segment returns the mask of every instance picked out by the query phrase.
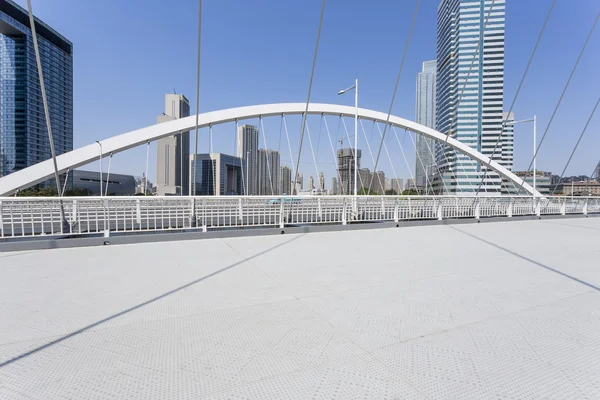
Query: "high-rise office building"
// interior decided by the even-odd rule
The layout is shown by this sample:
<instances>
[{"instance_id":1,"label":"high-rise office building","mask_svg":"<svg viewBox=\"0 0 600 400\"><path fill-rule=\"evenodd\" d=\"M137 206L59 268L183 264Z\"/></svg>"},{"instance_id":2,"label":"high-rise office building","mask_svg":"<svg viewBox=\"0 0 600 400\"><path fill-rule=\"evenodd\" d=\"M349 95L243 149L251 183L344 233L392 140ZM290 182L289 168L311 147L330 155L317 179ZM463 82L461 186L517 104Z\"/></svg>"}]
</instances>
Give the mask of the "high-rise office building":
<instances>
[{"instance_id":1,"label":"high-rise office building","mask_svg":"<svg viewBox=\"0 0 600 400\"><path fill-rule=\"evenodd\" d=\"M190 177L189 161L190 149L189 132L182 132L182 133L162 138L157 141L157 195L188 195L190 191L189 183L191 182ZM161 123L180 118L186 117L190 115L190 107L188 99L183 94L165 94L165 111L162 115L158 116L157 122Z\"/></svg>"},{"instance_id":2,"label":"high-rise office building","mask_svg":"<svg viewBox=\"0 0 600 400\"><path fill-rule=\"evenodd\" d=\"M372 192L380 195L384 195L385 193L385 173L382 171L375 171L377 172L373 173L371 188Z\"/></svg>"},{"instance_id":3,"label":"high-rise office building","mask_svg":"<svg viewBox=\"0 0 600 400\"><path fill-rule=\"evenodd\" d=\"M12 1L8 0L0 0L0 177L4 176L51 158L51 153L32 35L28 12ZM39 19L35 18L36 30L48 104L55 151L57 155L71 151L73 147L73 52L72 43Z\"/></svg>"},{"instance_id":4,"label":"high-rise office building","mask_svg":"<svg viewBox=\"0 0 600 400\"><path fill-rule=\"evenodd\" d=\"M423 62L422 71L417 74L416 87L416 122L422 125L435 129L436 80L436 70L437 64L436 60ZM415 175L416 185L424 188L428 180L427 175L429 166L434 164L435 142L421 135L416 135Z\"/></svg>"},{"instance_id":5,"label":"high-rise office building","mask_svg":"<svg viewBox=\"0 0 600 400\"><path fill-rule=\"evenodd\" d=\"M314 180L313 176L309 176L308 187L309 190L314 190L315 188Z\"/></svg>"},{"instance_id":6,"label":"high-rise office building","mask_svg":"<svg viewBox=\"0 0 600 400\"><path fill-rule=\"evenodd\" d=\"M280 188L279 193L285 195L291 195L292 183L292 171L290 167L286 165L280 166Z\"/></svg>"},{"instance_id":7,"label":"high-rise office building","mask_svg":"<svg viewBox=\"0 0 600 400\"><path fill-rule=\"evenodd\" d=\"M406 183L405 190L418 190L418 188L416 186L416 184L415 179L410 178L406 180Z\"/></svg>"},{"instance_id":8,"label":"high-rise office building","mask_svg":"<svg viewBox=\"0 0 600 400\"><path fill-rule=\"evenodd\" d=\"M195 174L191 173L191 179L196 179L196 185L190 185L190 187L195 186L196 191L195 195L240 195L244 194L243 189L244 185L242 171L242 160L237 157L220 153L212 153L208 154L202 154L192 155L190 162L190 171L196 169Z\"/></svg>"},{"instance_id":9,"label":"high-rise office building","mask_svg":"<svg viewBox=\"0 0 600 400\"><path fill-rule=\"evenodd\" d=\"M297 179L294 183L294 180L292 183L295 189L294 192L294 194L298 194L303 188L303 175L300 171L298 174L297 172Z\"/></svg>"},{"instance_id":10,"label":"high-rise office building","mask_svg":"<svg viewBox=\"0 0 600 400\"><path fill-rule=\"evenodd\" d=\"M438 8L436 104L436 129L468 145L489 157L502 130L504 66L505 0L442 0ZM486 167L464 155L457 153L446 146L436 145L436 158L445 182L445 186L451 192L475 192L483 176ZM497 173L489 171L481 191L492 192L501 192L501 180ZM440 180L436 178L435 187L437 193L445 188ZM494 161L502 162L502 152L495 152ZM483 33L484 23L489 14L487 25Z\"/></svg>"},{"instance_id":11,"label":"high-rise office building","mask_svg":"<svg viewBox=\"0 0 600 400\"><path fill-rule=\"evenodd\" d=\"M340 179L340 185L342 193L347 195L350 194L354 194L354 176L355 172L354 165L354 149L350 148L345 148L337 150L337 158L338 172ZM361 150L357 150L357 160L358 168L360 169Z\"/></svg>"},{"instance_id":12,"label":"high-rise office building","mask_svg":"<svg viewBox=\"0 0 600 400\"><path fill-rule=\"evenodd\" d=\"M244 180L246 187L246 191L248 195L257 195L259 191L258 186L258 142L259 140L258 127L251 125L243 125L238 127L237 138L237 157L242 159L242 168L244 176Z\"/></svg>"},{"instance_id":13,"label":"high-rise office building","mask_svg":"<svg viewBox=\"0 0 600 400\"><path fill-rule=\"evenodd\" d=\"M274 195L279 195L279 185L280 159L280 152L275 150L263 149L259 149L258 152L259 155L258 160L258 194L263 196Z\"/></svg>"},{"instance_id":14,"label":"high-rise office building","mask_svg":"<svg viewBox=\"0 0 600 400\"><path fill-rule=\"evenodd\" d=\"M373 176L369 168L360 168L358 172L358 186L360 192L360 189L368 189Z\"/></svg>"},{"instance_id":15,"label":"high-rise office building","mask_svg":"<svg viewBox=\"0 0 600 400\"><path fill-rule=\"evenodd\" d=\"M320 191L324 191L325 189L325 182L324 173L320 171L319 176L318 188Z\"/></svg>"}]
</instances>

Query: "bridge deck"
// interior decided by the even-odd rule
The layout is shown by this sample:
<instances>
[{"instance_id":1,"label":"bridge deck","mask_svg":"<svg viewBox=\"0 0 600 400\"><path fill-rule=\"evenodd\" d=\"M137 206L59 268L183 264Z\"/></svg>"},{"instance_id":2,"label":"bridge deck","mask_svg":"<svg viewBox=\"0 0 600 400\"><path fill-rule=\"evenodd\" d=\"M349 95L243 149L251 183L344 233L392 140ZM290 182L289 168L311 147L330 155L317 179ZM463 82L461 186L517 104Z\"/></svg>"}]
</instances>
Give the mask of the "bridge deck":
<instances>
[{"instance_id":1,"label":"bridge deck","mask_svg":"<svg viewBox=\"0 0 600 400\"><path fill-rule=\"evenodd\" d=\"M66 249L0 254L0 399L108 398L115 399L148 398L274 399L337 398L479 399L484 398L600 398L600 218L588 218L370 230Z\"/></svg>"}]
</instances>

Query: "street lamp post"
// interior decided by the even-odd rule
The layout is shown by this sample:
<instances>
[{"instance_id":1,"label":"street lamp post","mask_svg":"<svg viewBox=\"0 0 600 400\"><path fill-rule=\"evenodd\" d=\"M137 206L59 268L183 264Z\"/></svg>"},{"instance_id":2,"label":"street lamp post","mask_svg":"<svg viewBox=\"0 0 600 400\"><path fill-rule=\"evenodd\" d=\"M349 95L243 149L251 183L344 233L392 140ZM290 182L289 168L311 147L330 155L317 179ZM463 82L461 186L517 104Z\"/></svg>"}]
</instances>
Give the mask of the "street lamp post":
<instances>
[{"instance_id":1,"label":"street lamp post","mask_svg":"<svg viewBox=\"0 0 600 400\"><path fill-rule=\"evenodd\" d=\"M536 152L537 148L537 135L536 131L537 127L537 119L535 114L532 118L518 121L506 122L505 125L515 125L520 123L524 123L533 122L533 178L532 185L534 193L534 198L536 195L536 183L537 167L536 162L537 156Z\"/></svg>"},{"instance_id":2,"label":"street lamp post","mask_svg":"<svg viewBox=\"0 0 600 400\"><path fill-rule=\"evenodd\" d=\"M357 185L358 177L358 156L357 158L358 150L358 90L358 79L356 79L354 85L338 92L338 95L341 95L355 88L355 112L354 147L354 196L356 197L358 193Z\"/></svg>"},{"instance_id":3,"label":"street lamp post","mask_svg":"<svg viewBox=\"0 0 600 400\"><path fill-rule=\"evenodd\" d=\"M103 185L102 166L102 160L103 156L102 145L100 141L96 141L96 142L100 147L100 159L99 157L100 165L100 197L102 197L103 189Z\"/></svg>"}]
</instances>

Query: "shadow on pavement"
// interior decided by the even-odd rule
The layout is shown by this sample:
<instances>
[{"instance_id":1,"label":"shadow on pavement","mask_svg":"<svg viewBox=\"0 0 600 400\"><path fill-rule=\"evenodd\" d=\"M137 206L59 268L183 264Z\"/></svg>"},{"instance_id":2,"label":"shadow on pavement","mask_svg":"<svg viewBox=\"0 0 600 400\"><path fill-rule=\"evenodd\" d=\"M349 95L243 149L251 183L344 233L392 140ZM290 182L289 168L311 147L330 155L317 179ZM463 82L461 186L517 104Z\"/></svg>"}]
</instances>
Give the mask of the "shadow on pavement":
<instances>
[{"instance_id":1,"label":"shadow on pavement","mask_svg":"<svg viewBox=\"0 0 600 400\"><path fill-rule=\"evenodd\" d=\"M75 336L109 321L141 308L164 298L228 270L283 246L305 235L303 234L294 237L282 243L263 251L216 271L185 284L146 301L136 305L79 329L33 349L0 363L0 368L4 367L19 360L64 341Z\"/></svg>"}]
</instances>

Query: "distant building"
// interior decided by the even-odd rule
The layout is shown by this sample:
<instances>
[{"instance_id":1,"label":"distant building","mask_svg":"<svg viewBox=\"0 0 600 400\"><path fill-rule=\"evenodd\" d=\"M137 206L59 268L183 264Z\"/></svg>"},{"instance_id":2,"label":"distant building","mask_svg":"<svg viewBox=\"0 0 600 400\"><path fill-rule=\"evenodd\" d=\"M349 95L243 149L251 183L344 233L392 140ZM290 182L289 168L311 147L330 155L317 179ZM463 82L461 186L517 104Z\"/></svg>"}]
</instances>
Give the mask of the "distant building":
<instances>
[{"instance_id":1,"label":"distant building","mask_svg":"<svg viewBox=\"0 0 600 400\"><path fill-rule=\"evenodd\" d=\"M308 187L309 190L314 190L315 188L314 180L313 176L309 176Z\"/></svg>"},{"instance_id":2,"label":"distant building","mask_svg":"<svg viewBox=\"0 0 600 400\"><path fill-rule=\"evenodd\" d=\"M152 189L157 187L155 186L153 187L152 183L148 180L144 173L142 176L143 177L139 177L135 178L135 194L144 194L149 193L147 194L153 193L154 195L157 191Z\"/></svg>"},{"instance_id":3,"label":"distant building","mask_svg":"<svg viewBox=\"0 0 600 400\"><path fill-rule=\"evenodd\" d=\"M338 182L336 177L332 177L331 182L331 186L329 190L329 194L332 195L336 195L340 194L338 188Z\"/></svg>"},{"instance_id":4,"label":"distant building","mask_svg":"<svg viewBox=\"0 0 600 400\"><path fill-rule=\"evenodd\" d=\"M378 171L373 174L372 181L373 181L371 187L372 192L376 193L380 195L384 195L385 193L385 173L382 171Z\"/></svg>"},{"instance_id":5,"label":"distant building","mask_svg":"<svg viewBox=\"0 0 600 400\"><path fill-rule=\"evenodd\" d=\"M415 181L415 180L410 178L406 180L406 183L405 190L416 190Z\"/></svg>"},{"instance_id":6,"label":"distant building","mask_svg":"<svg viewBox=\"0 0 600 400\"><path fill-rule=\"evenodd\" d=\"M32 36L28 12L13 1L1 0L0 5L0 177L7 175L51 158L51 154ZM51 123L55 153L59 155L73 150L73 44L44 22L35 17L37 36ZM56 188L53 177L52 181L41 185Z\"/></svg>"},{"instance_id":7,"label":"distant building","mask_svg":"<svg viewBox=\"0 0 600 400\"><path fill-rule=\"evenodd\" d=\"M292 172L290 167L286 165L280 166L280 188L279 193L285 195L291 195L292 183Z\"/></svg>"},{"instance_id":8,"label":"distant building","mask_svg":"<svg viewBox=\"0 0 600 400\"><path fill-rule=\"evenodd\" d=\"M403 191L403 179L399 178L395 178L391 179L391 189L397 194L401 194Z\"/></svg>"},{"instance_id":9,"label":"distant building","mask_svg":"<svg viewBox=\"0 0 600 400\"><path fill-rule=\"evenodd\" d=\"M596 179L595 180L600 182L600 163L599 161L592 175L592 179Z\"/></svg>"},{"instance_id":10,"label":"distant building","mask_svg":"<svg viewBox=\"0 0 600 400\"><path fill-rule=\"evenodd\" d=\"M391 182L392 181L388 178L386 178L385 183L385 190L388 191L392 189Z\"/></svg>"},{"instance_id":11,"label":"distant building","mask_svg":"<svg viewBox=\"0 0 600 400\"><path fill-rule=\"evenodd\" d=\"M258 127L251 125L243 125L238 127L237 138L237 157L241 159L242 163L243 177L246 186L245 190L248 195L256 195L259 193L258 182L258 144L259 138Z\"/></svg>"},{"instance_id":12,"label":"distant building","mask_svg":"<svg viewBox=\"0 0 600 400\"><path fill-rule=\"evenodd\" d=\"M303 176L301 172L298 172L297 175L297 181L292 183L295 189L295 194L301 193L299 192L303 190Z\"/></svg>"},{"instance_id":13,"label":"distant building","mask_svg":"<svg viewBox=\"0 0 600 400\"><path fill-rule=\"evenodd\" d=\"M436 83L436 74L437 60L423 62L422 71L417 74L416 91L416 122L422 125L435 129ZM426 176L428 172L427 167L435 163L435 142L422 135L416 135L415 177L417 186L426 187L428 179Z\"/></svg>"},{"instance_id":14,"label":"distant building","mask_svg":"<svg viewBox=\"0 0 600 400\"><path fill-rule=\"evenodd\" d=\"M195 176L196 180L195 186L196 190L195 195L242 195L244 187L242 169L242 160L237 157L220 153L212 153L210 154L202 154L192 155L190 162L190 172L196 170ZM194 175L192 172L191 178L192 180Z\"/></svg>"},{"instance_id":15,"label":"distant building","mask_svg":"<svg viewBox=\"0 0 600 400\"><path fill-rule=\"evenodd\" d=\"M360 168L358 172L359 179L358 180L358 185L359 191L364 188L365 190L368 189L370 183L373 176L369 168Z\"/></svg>"},{"instance_id":16,"label":"distant building","mask_svg":"<svg viewBox=\"0 0 600 400\"><path fill-rule=\"evenodd\" d=\"M325 181L324 174L325 173L321 172L319 174L319 181L318 188L319 190L324 191L325 189Z\"/></svg>"},{"instance_id":17,"label":"distant building","mask_svg":"<svg viewBox=\"0 0 600 400\"><path fill-rule=\"evenodd\" d=\"M354 165L355 162L354 157L354 149L350 148L344 148L337 151L337 160L338 172L341 180L340 183L342 193L347 194L354 194L354 176L355 172ZM358 150L356 155L358 167L360 169L361 150Z\"/></svg>"},{"instance_id":18,"label":"distant building","mask_svg":"<svg viewBox=\"0 0 600 400\"><path fill-rule=\"evenodd\" d=\"M190 181L189 172L189 157L190 151L189 132L182 132L182 133L170 136L157 140L157 191L158 195L188 195L190 189L188 185ZM157 122L162 123L177 119L186 117L190 115L190 107L188 99L184 95L178 94L165 94L165 111L163 115L158 116Z\"/></svg>"},{"instance_id":19,"label":"distant building","mask_svg":"<svg viewBox=\"0 0 600 400\"><path fill-rule=\"evenodd\" d=\"M279 189L280 155L279 151L266 149L259 149L258 152L259 156L258 157L258 195L268 196L273 195L279 195Z\"/></svg>"},{"instance_id":20,"label":"distant building","mask_svg":"<svg viewBox=\"0 0 600 400\"><path fill-rule=\"evenodd\" d=\"M89 190L91 194L96 196L105 194L119 196L127 196L136 194L136 181L133 175L127 175L111 173L102 173L102 194L100 191L100 173L96 171L76 170L71 171L73 188Z\"/></svg>"},{"instance_id":21,"label":"distant building","mask_svg":"<svg viewBox=\"0 0 600 400\"><path fill-rule=\"evenodd\" d=\"M540 193L546 195L550 195L554 189L555 185L553 183L553 176L551 172L546 172L538 170L536 174L536 190ZM502 194L507 195L523 194L523 191L518 184L514 184L503 177ZM512 171L515 175L522 179L525 178L525 182L533 187L533 171ZM562 193L557 191L555 194L560 194Z\"/></svg>"},{"instance_id":22,"label":"distant building","mask_svg":"<svg viewBox=\"0 0 600 400\"><path fill-rule=\"evenodd\" d=\"M563 194L566 196L600 196L600 182L590 180L590 181L563 183Z\"/></svg>"}]
</instances>

